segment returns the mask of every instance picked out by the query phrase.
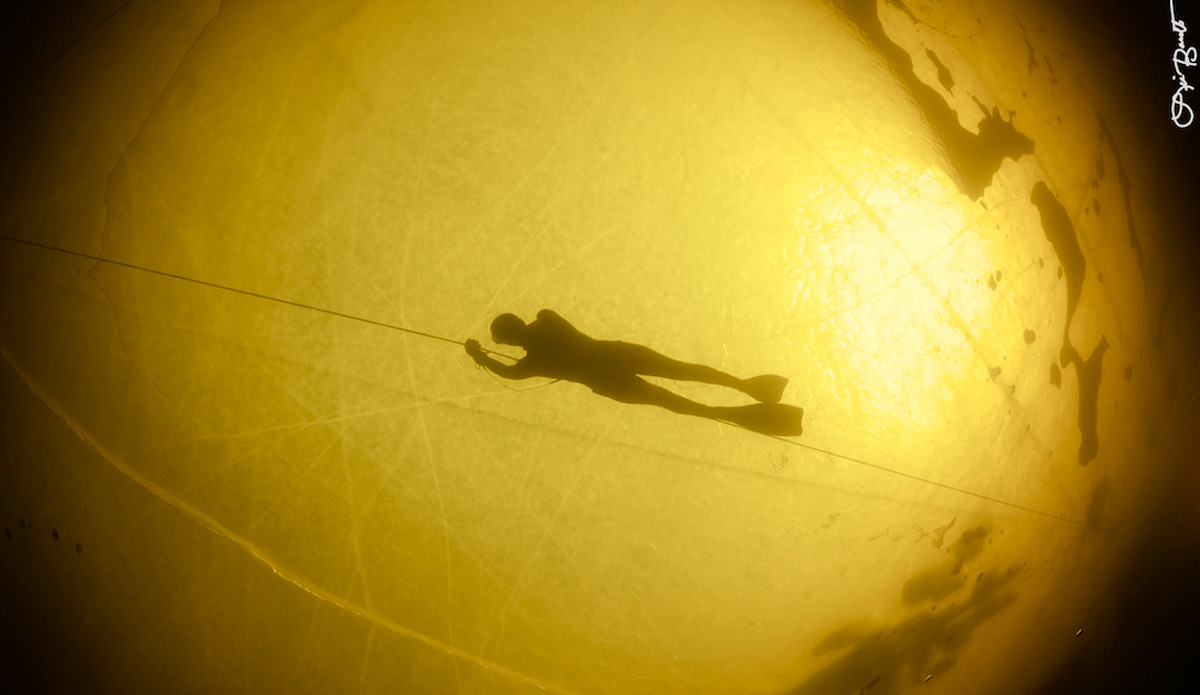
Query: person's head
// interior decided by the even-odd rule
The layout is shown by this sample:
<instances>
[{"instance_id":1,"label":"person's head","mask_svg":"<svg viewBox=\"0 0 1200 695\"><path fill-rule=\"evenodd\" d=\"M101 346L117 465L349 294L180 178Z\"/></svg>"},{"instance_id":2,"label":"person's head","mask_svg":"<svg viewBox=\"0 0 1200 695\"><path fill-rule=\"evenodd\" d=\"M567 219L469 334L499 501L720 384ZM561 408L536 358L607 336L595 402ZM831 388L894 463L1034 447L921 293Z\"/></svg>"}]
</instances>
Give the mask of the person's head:
<instances>
[{"instance_id":1,"label":"person's head","mask_svg":"<svg viewBox=\"0 0 1200 695\"><path fill-rule=\"evenodd\" d=\"M498 316L492 321L490 329L493 340L498 343L519 346L524 345L527 328L527 324L514 314L506 313Z\"/></svg>"}]
</instances>

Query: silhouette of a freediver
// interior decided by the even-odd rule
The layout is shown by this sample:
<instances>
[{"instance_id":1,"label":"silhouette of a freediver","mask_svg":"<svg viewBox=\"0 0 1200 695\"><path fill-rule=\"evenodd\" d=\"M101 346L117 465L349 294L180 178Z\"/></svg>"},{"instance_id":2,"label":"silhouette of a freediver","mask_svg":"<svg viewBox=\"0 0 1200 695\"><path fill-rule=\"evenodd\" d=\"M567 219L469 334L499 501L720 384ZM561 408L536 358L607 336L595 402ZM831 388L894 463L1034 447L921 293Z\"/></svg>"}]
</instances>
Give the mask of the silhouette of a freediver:
<instances>
[{"instance_id":1,"label":"silhouette of a freediver","mask_svg":"<svg viewBox=\"0 0 1200 695\"><path fill-rule=\"evenodd\" d=\"M514 314L502 314L491 322L491 332L494 342L524 348L526 355L511 365L502 363L487 355L478 341L468 340L465 344L466 352L481 366L504 378L513 379L544 377L583 384L598 394L623 403L655 405L676 413L724 421L764 434L779 436L801 435L803 409L778 403L789 380L781 376L765 375L742 379L710 367L671 359L645 346L618 341L597 340L581 332L555 312L544 308L534 321L528 324ZM742 406L710 406L690 400L645 380L642 376L708 383L740 391L760 402Z\"/></svg>"}]
</instances>

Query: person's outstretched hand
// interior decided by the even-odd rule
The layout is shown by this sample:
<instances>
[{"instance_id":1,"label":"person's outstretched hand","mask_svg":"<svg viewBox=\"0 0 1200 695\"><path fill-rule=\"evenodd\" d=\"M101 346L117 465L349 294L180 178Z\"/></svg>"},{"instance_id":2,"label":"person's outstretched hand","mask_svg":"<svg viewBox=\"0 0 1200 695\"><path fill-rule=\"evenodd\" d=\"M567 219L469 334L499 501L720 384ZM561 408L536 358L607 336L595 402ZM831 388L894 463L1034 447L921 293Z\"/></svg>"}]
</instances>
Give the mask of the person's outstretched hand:
<instances>
[{"instance_id":1,"label":"person's outstretched hand","mask_svg":"<svg viewBox=\"0 0 1200 695\"><path fill-rule=\"evenodd\" d=\"M486 356L479 342L473 339L470 339L464 342L465 351L474 359L476 363L481 363L481 360Z\"/></svg>"}]
</instances>

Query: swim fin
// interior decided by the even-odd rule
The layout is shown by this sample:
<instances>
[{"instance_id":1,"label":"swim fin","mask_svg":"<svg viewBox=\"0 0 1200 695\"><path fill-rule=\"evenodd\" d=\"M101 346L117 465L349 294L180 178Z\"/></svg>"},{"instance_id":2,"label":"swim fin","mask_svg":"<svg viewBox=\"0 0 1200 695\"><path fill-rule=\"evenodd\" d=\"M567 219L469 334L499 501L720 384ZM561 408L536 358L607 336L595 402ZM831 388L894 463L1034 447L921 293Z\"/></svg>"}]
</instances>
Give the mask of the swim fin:
<instances>
[{"instance_id":1,"label":"swim fin","mask_svg":"<svg viewBox=\"0 0 1200 695\"><path fill-rule=\"evenodd\" d=\"M717 418L727 422L761 434L775 436L800 436L803 430L802 421L804 412L802 408L785 404L769 403L758 403L752 405L716 408Z\"/></svg>"},{"instance_id":2,"label":"swim fin","mask_svg":"<svg viewBox=\"0 0 1200 695\"><path fill-rule=\"evenodd\" d=\"M742 391L759 402L773 404L779 402L788 383L788 379L784 377L775 375L762 375L743 380Z\"/></svg>"}]
</instances>

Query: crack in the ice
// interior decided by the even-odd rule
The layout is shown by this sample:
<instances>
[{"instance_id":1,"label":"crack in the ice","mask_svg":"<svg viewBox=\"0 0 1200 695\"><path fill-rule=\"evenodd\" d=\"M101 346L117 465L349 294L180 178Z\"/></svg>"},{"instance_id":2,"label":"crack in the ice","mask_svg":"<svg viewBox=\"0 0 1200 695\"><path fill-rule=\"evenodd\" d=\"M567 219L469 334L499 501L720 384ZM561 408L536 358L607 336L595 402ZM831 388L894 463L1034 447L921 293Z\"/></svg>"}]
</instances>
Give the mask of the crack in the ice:
<instances>
[{"instance_id":1,"label":"crack in the ice","mask_svg":"<svg viewBox=\"0 0 1200 695\"><path fill-rule=\"evenodd\" d=\"M118 170L124 163L129 150L139 139L146 125L154 115L192 51L215 19L219 16L223 2L218 1L216 11L204 24L182 56L132 137L125 145L118 156L106 178L102 204L104 211L104 219L100 232L100 249L96 255L102 257L107 244L111 213L110 198L113 178ZM100 263L95 263L87 272L88 278L105 297L111 309L114 328L126 359L136 375L151 386L171 402L177 402L197 420L225 433L225 429L203 417L188 405L173 398L163 390L161 386L139 368L130 351L129 344L121 327L117 306L110 293L93 274Z\"/></svg>"},{"instance_id":2,"label":"crack in the ice","mask_svg":"<svg viewBox=\"0 0 1200 695\"><path fill-rule=\"evenodd\" d=\"M90 29L69 44L26 78L14 86L5 97L4 102L10 104L15 103L15 97L25 86L33 81L79 44L131 4L135 0L128 0L119 7L115 9L97 23Z\"/></svg>"},{"instance_id":3,"label":"crack in the ice","mask_svg":"<svg viewBox=\"0 0 1200 695\"><path fill-rule=\"evenodd\" d=\"M13 359L7 349L0 343L0 355L21 378L34 395L106 462L150 494L174 508L192 521L236 545L273 572L276 576L320 601L330 604L373 625L414 641L451 657L456 665L461 661L466 661L509 680L561 695L576 695L573 691L561 686L543 682L399 624L384 615L332 594L282 565L265 550L128 466L124 461L95 439L45 392Z\"/></svg>"},{"instance_id":4,"label":"crack in the ice","mask_svg":"<svg viewBox=\"0 0 1200 695\"><path fill-rule=\"evenodd\" d=\"M126 143L106 178L105 189L102 202L104 210L104 220L100 233L100 249L97 255L102 257L107 241L107 234L110 221L111 208L109 203L113 177L124 162L131 147L139 140L146 125L154 115L165 96L169 92L183 66L187 63L188 58L208 29L220 14L223 4L223 0L218 0L216 12L207 20L183 54L171 74L130 140ZM95 281L89 270L89 277Z\"/></svg>"},{"instance_id":5,"label":"crack in the ice","mask_svg":"<svg viewBox=\"0 0 1200 695\"><path fill-rule=\"evenodd\" d=\"M1132 185L1118 149L1116 141L1100 113L1096 110L1095 115L1100 126L1100 137L1102 142L1107 142L1111 150L1117 166L1118 180L1121 190L1126 213L1126 223L1129 235L1129 242L1135 253L1140 276L1142 280L1144 296L1146 292L1144 261L1144 254L1139 237L1136 230L1131 196Z\"/></svg>"}]
</instances>

